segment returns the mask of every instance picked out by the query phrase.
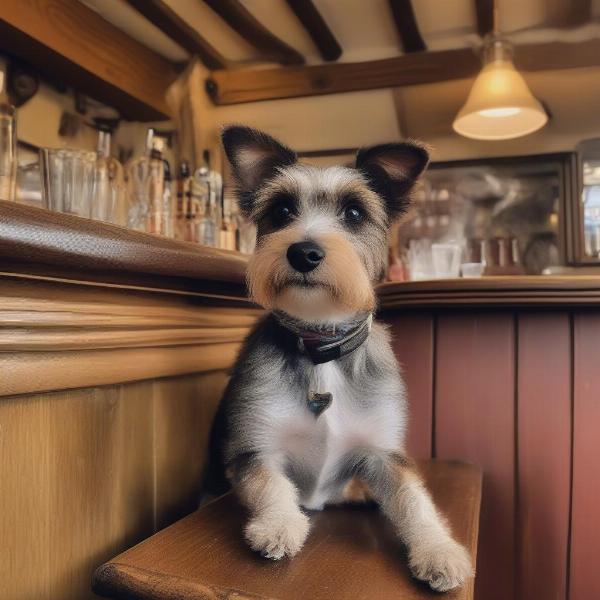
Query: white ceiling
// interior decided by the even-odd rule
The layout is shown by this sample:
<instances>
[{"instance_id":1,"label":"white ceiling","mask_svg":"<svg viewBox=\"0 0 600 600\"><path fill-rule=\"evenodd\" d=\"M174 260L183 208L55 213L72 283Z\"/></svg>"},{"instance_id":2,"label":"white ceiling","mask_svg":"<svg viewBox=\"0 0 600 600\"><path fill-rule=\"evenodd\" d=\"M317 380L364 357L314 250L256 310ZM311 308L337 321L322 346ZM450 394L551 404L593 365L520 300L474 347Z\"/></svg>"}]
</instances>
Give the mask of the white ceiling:
<instances>
[{"instance_id":1,"label":"white ceiling","mask_svg":"<svg viewBox=\"0 0 600 600\"><path fill-rule=\"evenodd\" d=\"M313 0L344 50L340 62L355 62L399 56L402 52L387 0ZM600 36L600 0L592 0L592 22L571 29L555 27L574 0L498 0L499 28L510 39L519 43L556 40L575 41ZM475 0L412 0L417 23L429 50L435 50L474 46L481 42L476 32ZM240 63L254 63L260 60L259 53L233 30L201 0L164 0L172 9L196 30L228 60ZM188 53L146 20L123 0L80 0L134 38L170 60L179 62L188 59ZM243 5L265 26L274 34L300 52L310 64L321 63L322 59L312 41L284 0L242 0Z\"/></svg>"}]
</instances>

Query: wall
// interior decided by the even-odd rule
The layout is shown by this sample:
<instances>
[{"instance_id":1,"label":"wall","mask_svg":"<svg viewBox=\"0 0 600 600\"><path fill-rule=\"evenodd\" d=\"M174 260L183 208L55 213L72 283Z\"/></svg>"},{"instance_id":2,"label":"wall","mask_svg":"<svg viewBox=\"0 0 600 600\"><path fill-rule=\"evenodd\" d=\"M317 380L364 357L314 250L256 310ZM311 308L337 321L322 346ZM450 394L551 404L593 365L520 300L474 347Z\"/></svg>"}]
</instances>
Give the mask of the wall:
<instances>
[{"instance_id":1,"label":"wall","mask_svg":"<svg viewBox=\"0 0 600 600\"><path fill-rule=\"evenodd\" d=\"M415 456L465 460L481 466L484 474L476 587L477 600L535 599L556 600L587 600L600 597L600 578L597 567L600 533L597 505L600 498L600 479L596 465L600 378L595 354L600 333L600 313L592 311L557 308L534 312L509 308L503 310L477 309L417 310L387 315L395 340L395 351L404 368L410 403L409 451Z\"/></svg>"}]
</instances>

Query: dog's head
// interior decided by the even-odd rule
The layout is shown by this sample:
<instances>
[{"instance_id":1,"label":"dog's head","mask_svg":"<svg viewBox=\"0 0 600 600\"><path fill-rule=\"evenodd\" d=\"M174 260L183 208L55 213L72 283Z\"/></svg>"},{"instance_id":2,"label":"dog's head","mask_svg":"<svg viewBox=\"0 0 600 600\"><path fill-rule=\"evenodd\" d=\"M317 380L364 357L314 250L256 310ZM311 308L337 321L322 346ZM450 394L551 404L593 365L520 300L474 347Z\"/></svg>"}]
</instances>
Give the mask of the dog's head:
<instances>
[{"instance_id":1,"label":"dog's head","mask_svg":"<svg viewBox=\"0 0 600 600\"><path fill-rule=\"evenodd\" d=\"M373 285L381 279L386 268L388 231L393 220L405 212L410 203L410 190L428 163L428 153L424 147L414 142L393 143L362 149L357 154L355 168L338 167L322 168L299 164L294 152L266 134L246 127L234 126L224 129L222 136L223 145L238 183L238 199L242 212L257 224L257 246L248 268L249 289L254 300L266 308L279 310L304 321L334 322L359 313L373 310L375 303Z\"/></svg>"}]
</instances>

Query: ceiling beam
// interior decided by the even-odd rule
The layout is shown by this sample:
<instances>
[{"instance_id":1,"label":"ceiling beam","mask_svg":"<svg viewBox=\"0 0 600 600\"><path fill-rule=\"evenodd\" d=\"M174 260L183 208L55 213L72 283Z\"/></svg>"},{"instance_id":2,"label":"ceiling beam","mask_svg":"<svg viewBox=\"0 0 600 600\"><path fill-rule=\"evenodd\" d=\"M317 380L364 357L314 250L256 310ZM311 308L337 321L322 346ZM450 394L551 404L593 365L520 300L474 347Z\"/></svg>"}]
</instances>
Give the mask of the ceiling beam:
<instances>
[{"instance_id":1,"label":"ceiling beam","mask_svg":"<svg viewBox=\"0 0 600 600\"><path fill-rule=\"evenodd\" d=\"M58 78L75 89L115 108L126 118L137 120L158 120L168 118L171 113L165 99L166 90L176 77L175 65L130 37L82 3L71 0L40 0L25 3L21 0L0 0L0 50L29 64L55 80Z\"/></svg>"},{"instance_id":2,"label":"ceiling beam","mask_svg":"<svg viewBox=\"0 0 600 600\"><path fill-rule=\"evenodd\" d=\"M232 104L262 100L308 96L429 83L467 77L475 74L480 68L480 62L475 53L467 49L407 54L394 58L356 63L339 63L335 64L258 70L241 69L214 71L207 82L207 90L216 104Z\"/></svg>"},{"instance_id":3,"label":"ceiling beam","mask_svg":"<svg viewBox=\"0 0 600 600\"><path fill-rule=\"evenodd\" d=\"M470 49L462 49L406 54L395 58L357 63L349 63L257 70L244 69L214 71L207 81L206 87L215 104L223 105L266 100L310 96L433 83L475 76L482 66L477 55ZM600 39L576 43L555 42L520 46L516 48L515 63L518 68L524 71L556 70L600 65Z\"/></svg>"},{"instance_id":4,"label":"ceiling beam","mask_svg":"<svg viewBox=\"0 0 600 600\"><path fill-rule=\"evenodd\" d=\"M478 33L482 38L493 31L494 27L494 0L475 0L475 7Z\"/></svg>"},{"instance_id":5,"label":"ceiling beam","mask_svg":"<svg viewBox=\"0 0 600 600\"><path fill-rule=\"evenodd\" d=\"M550 18L550 25L558 27L576 27L588 22L591 18L591 0L569 0L566 3L564 0L560 2L549 2Z\"/></svg>"},{"instance_id":6,"label":"ceiling beam","mask_svg":"<svg viewBox=\"0 0 600 600\"><path fill-rule=\"evenodd\" d=\"M207 5L216 13L235 31L246 41L257 49L262 54L264 59L286 65L299 65L304 63L304 57L293 48L274 35L255 18L238 0L203 0ZM146 0L138 0L142 3Z\"/></svg>"},{"instance_id":7,"label":"ceiling beam","mask_svg":"<svg viewBox=\"0 0 600 600\"><path fill-rule=\"evenodd\" d=\"M414 12L411 0L388 0L392 13L397 31L402 45L404 53L421 52L426 50L426 45L420 33Z\"/></svg>"},{"instance_id":8,"label":"ceiling beam","mask_svg":"<svg viewBox=\"0 0 600 600\"><path fill-rule=\"evenodd\" d=\"M324 19L314 4L313 0L286 0L289 7L294 13L301 23L319 50L322 58L327 61L335 61L342 55L342 48Z\"/></svg>"},{"instance_id":9,"label":"ceiling beam","mask_svg":"<svg viewBox=\"0 0 600 600\"><path fill-rule=\"evenodd\" d=\"M198 56L205 66L211 70L224 68L228 65L226 59L193 28L185 21L162 0L126 0L126 2L164 33L168 37L184 48L194 56Z\"/></svg>"}]
</instances>

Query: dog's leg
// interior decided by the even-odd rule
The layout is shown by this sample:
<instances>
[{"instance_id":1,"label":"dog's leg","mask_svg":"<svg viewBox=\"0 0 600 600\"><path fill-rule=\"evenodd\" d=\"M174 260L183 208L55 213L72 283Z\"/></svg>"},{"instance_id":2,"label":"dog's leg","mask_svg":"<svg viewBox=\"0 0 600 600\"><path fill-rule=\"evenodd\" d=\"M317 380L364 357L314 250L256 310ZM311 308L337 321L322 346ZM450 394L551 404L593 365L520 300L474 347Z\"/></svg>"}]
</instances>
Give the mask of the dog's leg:
<instances>
[{"instance_id":1,"label":"dog's leg","mask_svg":"<svg viewBox=\"0 0 600 600\"><path fill-rule=\"evenodd\" d=\"M285 556L294 556L302 547L309 531L309 519L299 508L297 490L291 481L275 466L268 466L253 456L245 456L238 460L228 470L228 476L237 495L250 512L250 519L245 528L245 536L251 547L266 557L277 560Z\"/></svg>"},{"instance_id":2,"label":"dog's leg","mask_svg":"<svg viewBox=\"0 0 600 600\"><path fill-rule=\"evenodd\" d=\"M407 547L410 567L415 577L428 583L435 591L446 591L461 586L468 578L473 576L473 569L469 555L464 547L453 539L448 526L437 510L429 494L411 462L397 453L385 456L367 457L361 461L359 470L372 490L383 511L392 522L399 536Z\"/></svg>"}]
</instances>

